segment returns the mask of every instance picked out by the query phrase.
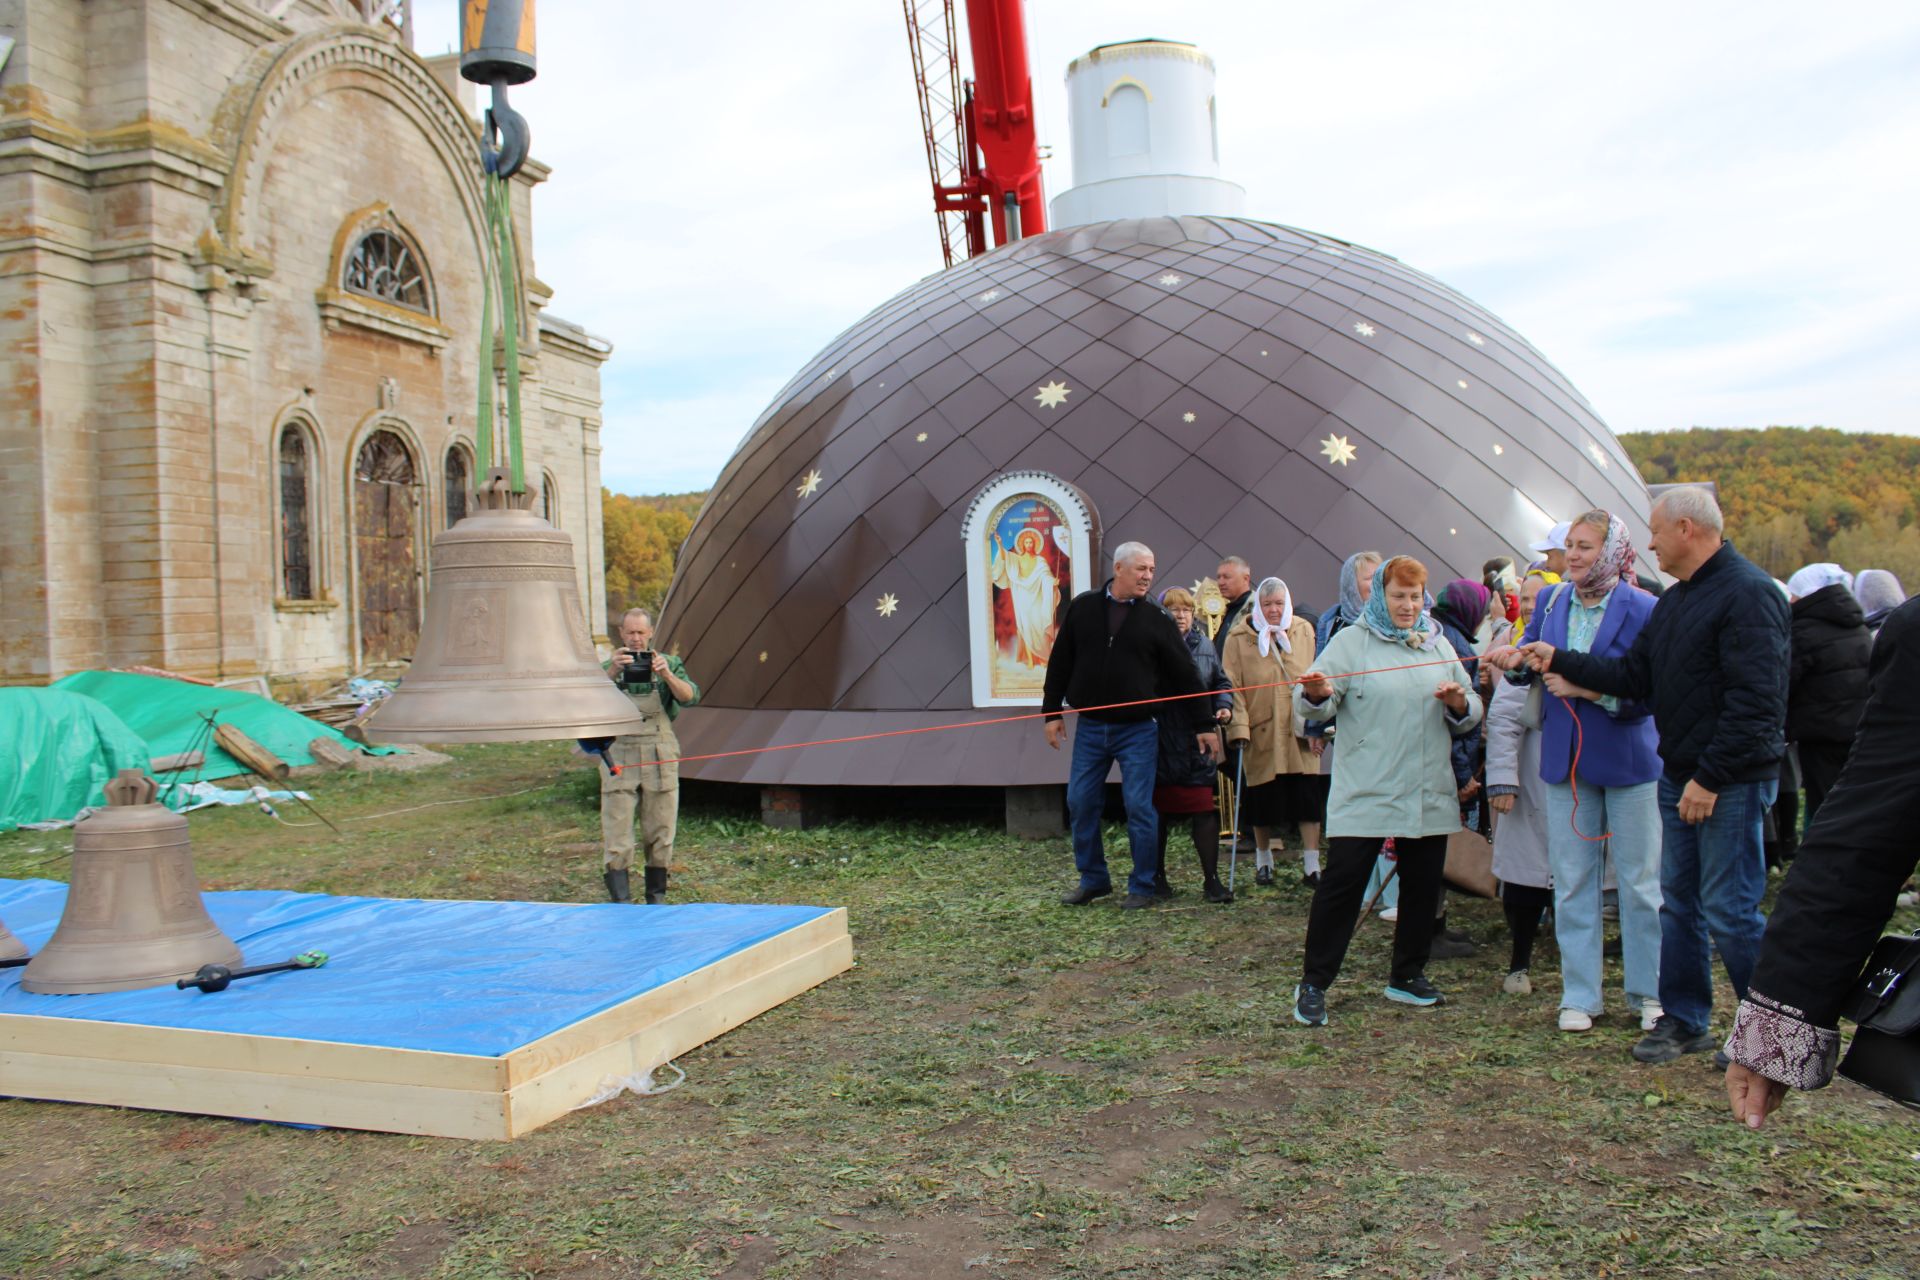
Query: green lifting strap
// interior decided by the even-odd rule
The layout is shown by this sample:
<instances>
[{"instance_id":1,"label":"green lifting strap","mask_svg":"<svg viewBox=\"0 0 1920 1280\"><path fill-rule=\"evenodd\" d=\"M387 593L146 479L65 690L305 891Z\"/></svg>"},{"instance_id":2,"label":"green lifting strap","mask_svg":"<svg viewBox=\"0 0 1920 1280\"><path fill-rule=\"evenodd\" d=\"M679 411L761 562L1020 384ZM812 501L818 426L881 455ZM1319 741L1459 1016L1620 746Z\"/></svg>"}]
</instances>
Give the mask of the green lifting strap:
<instances>
[{"instance_id":1,"label":"green lifting strap","mask_svg":"<svg viewBox=\"0 0 1920 1280\"><path fill-rule=\"evenodd\" d=\"M519 310L519 275L512 233L509 180L488 176L482 180L488 235L483 250L483 303L476 434L477 450L488 467L496 461L493 436L494 414L495 340L503 341L506 402L506 447L511 492L525 493L518 330ZM500 315L500 332L495 331L496 289Z\"/></svg>"}]
</instances>

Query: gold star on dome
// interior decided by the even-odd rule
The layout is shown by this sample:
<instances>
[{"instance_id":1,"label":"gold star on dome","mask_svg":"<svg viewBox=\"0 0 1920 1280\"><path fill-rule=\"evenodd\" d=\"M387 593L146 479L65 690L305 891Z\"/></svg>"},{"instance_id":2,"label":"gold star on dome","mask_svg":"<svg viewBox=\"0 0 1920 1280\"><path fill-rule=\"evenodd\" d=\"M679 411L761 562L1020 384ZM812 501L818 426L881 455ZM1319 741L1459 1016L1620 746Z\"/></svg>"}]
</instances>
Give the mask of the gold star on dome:
<instances>
[{"instance_id":1,"label":"gold star on dome","mask_svg":"<svg viewBox=\"0 0 1920 1280\"><path fill-rule=\"evenodd\" d=\"M1362 337L1373 337L1377 331L1370 323L1363 322L1356 322L1353 327L1355 332Z\"/></svg>"},{"instance_id":2,"label":"gold star on dome","mask_svg":"<svg viewBox=\"0 0 1920 1280\"><path fill-rule=\"evenodd\" d=\"M1182 414L1182 419L1184 423L1191 424L1196 421L1196 414L1190 411Z\"/></svg>"},{"instance_id":3,"label":"gold star on dome","mask_svg":"<svg viewBox=\"0 0 1920 1280\"><path fill-rule=\"evenodd\" d=\"M1474 332L1469 331L1465 335L1468 340L1477 346L1485 346L1485 340L1482 336Z\"/></svg>"},{"instance_id":4,"label":"gold star on dome","mask_svg":"<svg viewBox=\"0 0 1920 1280\"><path fill-rule=\"evenodd\" d=\"M822 474L817 470L812 470L806 475L797 489L797 496L803 499L812 495L818 488L822 481Z\"/></svg>"},{"instance_id":5,"label":"gold star on dome","mask_svg":"<svg viewBox=\"0 0 1920 1280\"><path fill-rule=\"evenodd\" d=\"M1457 380L1456 384L1459 389L1464 390L1470 389L1467 381L1463 380Z\"/></svg>"},{"instance_id":6,"label":"gold star on dome","mask_svg":"<svg viewBox=\"0 0 1920 1280\"><path fill-rule=\"evenodd\" d=\"M979 302L988 303L998 299L1001 295L997 289L991 289L979 296Z\"/></svg>"},{"instance_id":7,"label":"gold star on dome","mask_svg":"<svg viewBox=\"0 0 1920 1280\"><path fill-rule=\"evenodd\" d=\"M1356 456L1356 449L1345 436L1331 434L1328 438L1321 442L1320 452L1328 459L1330 464L1337 463L1343 466L1348 465Z\"/></svg>"},{"instance_id":8,"label":"gold star on dome","mask_svg":"<svg viewBox=\"0 0 1920 1280\"><path fill-rule=\"evenodd\" d=\"M916 442L924 443L928 440L929 436L927 432L923 431L916 435Z\"/></svg>"},{"instance_id":9,"label":"gold star on dome","mask_svg":"<svg viewBox=\"0 0 1920 1280\"><path fill-rule=\"evenodd\" d=\"M758 655L758 661L763 664L768 661L769 655L767 651L761 651Z\"/></svg>"},{"instance_id":10,"label":"gold star on dome","mask_svg":"<svg viewBox=\"0 0 1920 1280\"><path fill-rule=\"evenodd\" d=\"M877 602L876 611L882 618L889 618L893 616L899 607L899 600L893 593L889 592L882 595Z\"/></svg>"},{"instance_id":11,"label":"gold star on dome","mask_svg":"<svg viewBox=\"0 0 1920 1280\"><path fill-rule=\"evenodd\" d=\"M1060 406L1071 393L1071 389L1061 382L1055 380L1038 387L1034 399L1041 408L1052 408Z\"/></svg>"},{"instance_id":12,"label":"gold star on dome","mask_svg":"<svg viewBox=\"0 0 1920 1280\"><path fill-rule=\"evenodd\" d=\"M1182 282L1182 277L1176 274L1169 272L1159 278L1158 283L1167 287L1171 287L1176 286Z\"/></svg>"},{"instance_id":13,"label":"gold star on dome","mask_svg":"<svg viewBox=\"0 0 1920 1280\"><path fill-rule=\"evenodd\" d=\"M1600 467L1605 468L1609 467L1609 460L1599 444L1590 441L1587 446L1588 451Z\"/></svg>"},{"instance_id":14,"label":"gold star on dome","mask_svg":"<svg viewBox=\"0 0 1920 1280\"><path fill-rule=\"evenodd\" d=\"M1504 445L1497 443L1493 445L1493 452L1497 455L1504 455Z\"/></svg>"}]
</instances>

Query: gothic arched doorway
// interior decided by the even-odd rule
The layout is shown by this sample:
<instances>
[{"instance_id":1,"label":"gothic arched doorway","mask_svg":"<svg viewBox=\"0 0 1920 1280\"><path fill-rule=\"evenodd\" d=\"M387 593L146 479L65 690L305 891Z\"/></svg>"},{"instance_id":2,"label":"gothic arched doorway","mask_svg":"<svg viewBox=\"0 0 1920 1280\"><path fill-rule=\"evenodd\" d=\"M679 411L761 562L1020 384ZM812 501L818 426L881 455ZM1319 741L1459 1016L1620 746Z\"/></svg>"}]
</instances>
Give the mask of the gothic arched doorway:
<instances>
[{"instance_id":1,"label":"gothic arched doorway","mask_svg":"<svg viewBox=\"0 0 1920 1280\"><path fill-rule=\"evenodd\" d=\"M354 470L354 529L361 658L369 665L410 659L416 644L420 624L419 573L415 559L420 493L414 459L405 441L391 430L377 430L368 437L357 454Z\"/></svg>"}]
</instances>

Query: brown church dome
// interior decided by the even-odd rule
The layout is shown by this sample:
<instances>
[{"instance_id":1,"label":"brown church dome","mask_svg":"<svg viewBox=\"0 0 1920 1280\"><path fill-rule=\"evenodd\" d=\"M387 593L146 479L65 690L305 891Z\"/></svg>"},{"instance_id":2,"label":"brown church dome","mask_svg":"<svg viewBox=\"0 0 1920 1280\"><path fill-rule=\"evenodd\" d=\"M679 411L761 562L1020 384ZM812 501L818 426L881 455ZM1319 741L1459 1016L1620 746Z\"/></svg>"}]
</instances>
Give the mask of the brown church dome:
<instances>
[{"instance_id":1,"label":"brown church dome","mask_svg":"<svg viewBox=\"0 0 1920 1280\"><path fill-rule=\"evenodd\" d=\"M1140 540L1157 554L1158 589L1208 576L1227 553L1288 581L1301 605L1333 604L1342 558L1363 547L1421 557L1437 581L1478 576L1484 558L1517 552L1555 523L1595 505L1620 513L1643 543L1648 496L1629 459L1583 397L1523 338L1470 300L1388 256L1328 237L1252 220L1191 216L1102 223L1029 238L920 281L844 332L777 396L722 472L685 545L659 629L705 688L704 704L676 724L688 756L1020 714L1025 697L984 695L982 620L1010 636L1005 592L983 586L991 529L963 544L962 529L984 488L1015 472L1053 477L1038 528L1083 521L1078 538L1027 539L1020 550L1053 599L1104 580L1113 546ZM1064 781L1068 761L1028 722L688 763L690 777L762 783L1007 785ZM1033 662L1026 646L1008 638L995 662Z\"/></svg>"}]
</instances>

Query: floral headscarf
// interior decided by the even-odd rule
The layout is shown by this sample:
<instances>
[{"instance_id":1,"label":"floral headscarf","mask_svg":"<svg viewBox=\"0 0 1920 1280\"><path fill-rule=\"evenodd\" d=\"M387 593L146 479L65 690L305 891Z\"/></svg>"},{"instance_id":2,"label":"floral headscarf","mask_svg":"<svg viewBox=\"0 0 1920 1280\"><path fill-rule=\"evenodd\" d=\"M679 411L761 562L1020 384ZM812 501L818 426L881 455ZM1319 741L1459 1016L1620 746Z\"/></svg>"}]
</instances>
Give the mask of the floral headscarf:
<instances>
[{"instance_id":1,"label":"floral headscarf","mask_svg":"<svg viewBox=\"0 0 1920 1280\"><path fill-rule=\"evenodd\" d=\"M1385 574L1388 566L1402 557L1393 557L1377 566L1372 577L1372 591L1358 620L1365 628L1383 639L1417 649L1431 647L1439 633L1432 620L1424 611L1411 628L1401 628L1393 622L1387 606L1385 592Z\"/></svg>"},{"instance_id":2,"label":"floral headscarf","mask_svg":"<svg viewBox=\"0 0 1920 1280\"><path fill-rule=\"evenodd\" d=\"M1276 577L1269 577L1261 581L1255 591L1253 606L1247 610L1258 638L1257 642L1260 655L1265 658L1270 655L1272 643L1277 642L1283 652L1291 654L1291 644L1288 631L1294 619L1294 613L1290 590L1284 582ZM1270 594L1269 587L1278 587L1278 593L1286 602L1280 624L1268 624L1260 601Z\"/></svg>"},{"instance_id":3,"label":"floral headscarf","mask_svg":"<svg viewBox=\"0 0 1920 1280\"><path fill-rule=\"evenodd\" d=\"M1599 555L1583 581L1575 581L1576 588L1582 595L1601 596L1611 592L1622 579L1631 582L1636 558L1627 526L1620 517L1609 514L1608 521Z\"/></svg>"},{"instance_id":4,"label":"floral headscarf","mask_svg":"<svg viewBox=\"0 0 1920 1280\"><path fill-rule=\"evenodd\" d=\"M1342 625L1350 625L1360 620L1366 604L1361 598L1359 581L1358 564L1366 558L1377 558L1370 552L1359 552L1348 557L1343 564L1339 585L1339 617Z\"/></svg>"}]
</instances>

